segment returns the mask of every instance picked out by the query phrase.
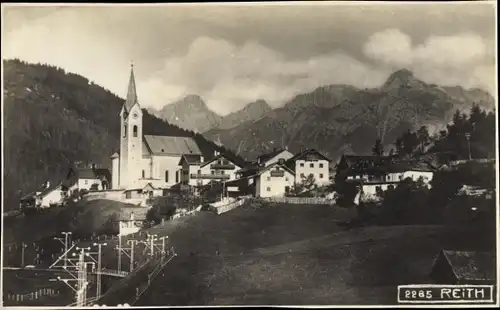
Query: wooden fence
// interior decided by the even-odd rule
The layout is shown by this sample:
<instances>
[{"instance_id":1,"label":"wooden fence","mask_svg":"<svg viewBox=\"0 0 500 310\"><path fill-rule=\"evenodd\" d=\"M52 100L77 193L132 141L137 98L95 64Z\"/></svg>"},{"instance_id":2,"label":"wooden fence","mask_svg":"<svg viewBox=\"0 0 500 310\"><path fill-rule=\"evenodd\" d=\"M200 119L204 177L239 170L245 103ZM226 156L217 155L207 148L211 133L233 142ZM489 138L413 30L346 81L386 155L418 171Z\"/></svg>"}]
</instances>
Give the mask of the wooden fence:
<instances>
[{"instance_id":1,"label":"wooden fence","mask_svg":"<svg viewBox=\"0 0 500 310\"><path fill-rule=\"evenodd\" d=\"M215 208L217 214L221 214L227 212L236 208L244 204L247 200L248 199L242 199L235 201L228 204L216 207Z\"/></svg>"},{"instance_id":2,"label":"wooden fence","mask_svg":"<svg viewBox=\"0 0 500 310\"><path fill-rule=\"evenodd\" d=\"M54 297L52 296L57 296L61 293L58 289L48 288L41 288L36 291L28 293L21 294L7 293L6 295L8 301L10 301L21 302L31 300L37 300L42 297L47 296Z\"/></svg>"},{"instance_id":3,"label":"wooden fence","mask_svg":"<svg viewBox=\"0 0 500 310\"><path fill-rule=\"evenodd\" d=\"M267 201L275 203L280 203L301 204L324 204L331 205L335 204L335 200L334 199L330 199L318 197L270 197L266 198L262 198L266 201Z\"/></svg>"}]
</instances>

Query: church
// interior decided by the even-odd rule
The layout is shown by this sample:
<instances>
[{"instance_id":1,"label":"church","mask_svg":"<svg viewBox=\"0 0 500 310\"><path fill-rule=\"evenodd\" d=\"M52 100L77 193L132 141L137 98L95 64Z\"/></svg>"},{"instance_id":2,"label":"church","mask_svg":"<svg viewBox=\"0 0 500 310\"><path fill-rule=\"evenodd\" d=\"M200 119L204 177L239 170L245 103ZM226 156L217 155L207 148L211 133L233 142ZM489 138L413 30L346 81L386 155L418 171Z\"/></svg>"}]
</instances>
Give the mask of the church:
<instances>
[{"instance_id":1,"label":"church","mask_svg":"<svg viewBox=\"0 0 500 310\"><path fill-rule=\"evenodd\" d=\"M202 152L194 139L189 137L147 135L143 134L143 113L138 101L133 66L132 64L126 100L119 114L121 120L120 141L120 152L112 154L112 189L141 189L149 184L155 188L169 188L174 185L181 182L182 168L179 164L183 155L196 155L201 156Z\"/></svg>"}]
</instances>

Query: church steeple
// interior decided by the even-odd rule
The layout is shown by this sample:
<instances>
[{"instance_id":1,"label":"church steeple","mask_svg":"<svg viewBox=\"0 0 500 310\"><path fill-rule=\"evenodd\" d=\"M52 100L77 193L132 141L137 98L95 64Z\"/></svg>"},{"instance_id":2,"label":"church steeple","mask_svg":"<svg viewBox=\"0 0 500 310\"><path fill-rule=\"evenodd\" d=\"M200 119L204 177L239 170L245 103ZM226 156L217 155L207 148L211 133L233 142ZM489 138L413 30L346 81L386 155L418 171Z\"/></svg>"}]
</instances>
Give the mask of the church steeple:
<instances>
[{"instance_id":1,"label":"church steeple","mask_svg":"<svg viewBox=\"0 0 500 310\"><path fill-rule=\"evenodd\" d=\"M129 82L128 87L127 95L125 103L125 111L128 113L135 104L138 103L136 88L134 73L133 68L133 64L131 64L131 70Z\"/></svg>"}]
</instances>

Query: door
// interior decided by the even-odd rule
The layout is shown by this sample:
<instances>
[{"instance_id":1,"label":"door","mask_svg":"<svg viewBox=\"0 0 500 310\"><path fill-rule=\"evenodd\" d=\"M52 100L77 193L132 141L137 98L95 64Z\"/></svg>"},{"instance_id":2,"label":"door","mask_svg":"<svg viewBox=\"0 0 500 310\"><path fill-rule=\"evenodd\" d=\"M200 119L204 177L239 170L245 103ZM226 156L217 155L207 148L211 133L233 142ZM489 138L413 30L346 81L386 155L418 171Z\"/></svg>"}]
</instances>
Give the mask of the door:
<instances>
[{"instance_id":1,"label":"door","mask_svg":"<svg viewBox=\"0 0 500 310\"><path fill-rule=\"evenodd\" d=\"M132 195L131 191L127 191L126 194L126 199L131 199L132 197L131 193Z\"/></svg>"}]
</instances>

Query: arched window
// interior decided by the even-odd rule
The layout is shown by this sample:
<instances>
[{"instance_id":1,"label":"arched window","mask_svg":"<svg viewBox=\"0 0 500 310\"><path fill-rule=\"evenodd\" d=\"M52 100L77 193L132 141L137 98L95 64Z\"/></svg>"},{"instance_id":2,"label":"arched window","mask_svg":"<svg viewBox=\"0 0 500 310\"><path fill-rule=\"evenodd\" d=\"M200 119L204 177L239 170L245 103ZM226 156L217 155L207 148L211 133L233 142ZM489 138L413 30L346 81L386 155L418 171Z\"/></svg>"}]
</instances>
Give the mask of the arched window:
<instances>
[{"instance_id":1,"label":"arched window","mask_svg":"<svg viewBox=\"0 0 500 310\"><path fill-rule=\"evenodd\" d=\"M127 126L125 123L124 128L124 132L123 136L124 138L127 137Z\"/></svg>"},{"instance_id":2,"label":"arched window","mask_svg":"<svg viewBox=\"0 0 500 310\"><path fill-rule=\"evenodd\" d=\"M165 182L168 183L169 181L169 172L167 169L165 172Z\"/></svg>"},{"instance_id":3,"label":"arched window","mask_svg":"<svg viewBox=\"0 0 500 310\"><path fill-rule=\"evenodd\" d=\"M142 170L142 177L144 180L145 176L145 170Z\"/></svg>"},{"instance_id":4,"label":"arched window","mask_svg":"<svg viewBox=\"0 0 500 310\"><path fill-rule=\"evenodd\" d=\"M133 137L137 137L138 132L138 128L135 124L133 127Z\"/></svg>"}]
</instances>

